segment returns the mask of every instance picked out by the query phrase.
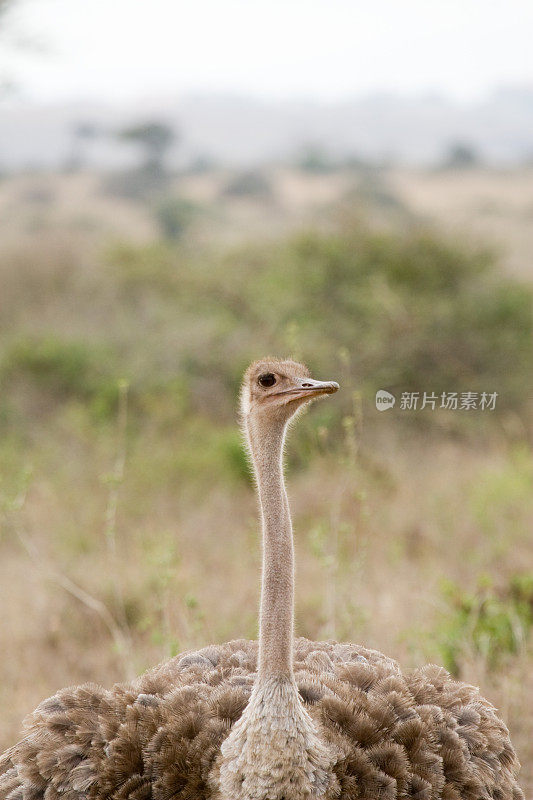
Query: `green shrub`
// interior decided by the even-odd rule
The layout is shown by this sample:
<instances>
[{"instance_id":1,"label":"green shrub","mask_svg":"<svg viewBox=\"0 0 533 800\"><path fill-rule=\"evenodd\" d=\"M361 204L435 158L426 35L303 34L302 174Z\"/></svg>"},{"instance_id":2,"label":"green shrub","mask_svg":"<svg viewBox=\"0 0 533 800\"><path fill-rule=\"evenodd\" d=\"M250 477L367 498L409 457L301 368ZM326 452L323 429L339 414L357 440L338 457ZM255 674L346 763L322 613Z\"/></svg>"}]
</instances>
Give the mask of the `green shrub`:
<instances>
[{"instance_id":1,"label":"green shrub","mask_svg":"<svg viewBox=\"0 0 533 800\"><path fill-rule=\"evenodd\" d=\"M464 654L470 652L482 656L490 670L497 668L505 657L516 654L528 639L533 623L533 573L523 573L510 578L507 584L497 589L491 580L484 580L473 593L467 592L452 582L444 584L444 595L448 606L443 622L437 632L437 644L445 666L455 675L459 675Z\"/></svg>"},{"instance_id":2,"label":"green shrub","mask_svg":"<svg viewBox=\"0 0 533 800\"><path fill-rule=\"evenodd\" d=\"M375 390L434 392L455 391L498 392L497 413L514 411L527 420L527 398L530 394L532 313L530 287L493 274L491 255L447 243L426 232L401 235L357 230L346 233L299 236L282 245L244 250L225 260L221 266L211 263L197 267L190 286L186 270L182 276L191 301L198 306L200 319L208 318L220 333L207 355L203 349L197 360L204 371L213 361L230 369L266 352L282 353L291 352L304 358L318 374L338 376L344 388L356 387L372 406ZM336 406L350 402L348 391L336 400ZM231 365L226 353L232 353Z\"/></svg>"},{"instance_id":3,"label":"green shrub","mask_svg":"<svg viewBox=\"0 0 533 800\"><path fill-rule=\"evenodd\" d=\"M508 459L502 464L490 465L477 475L468 487L468 504L476 522L485 536L487 547L496 548L496 556L499 551L505 552L509 546L517 546L520 541L527 542L531 537L530 522L527 512L532 507L533 489L533 457L527 446L523 445L510 450Z\"/></svg>"},{"instance_id":4,"label":"green shrub","mask_svg":"<svg viewBox=\"0 0 533 800\"><path fill-rule=\"evenodd\" d=\"M6 352L0 366L0 377L7 388L21 379L31 382L34 391L50 393L56 401L61 402L70 399L76 399L89 404L97 417L103 418L108 417L115 411L118 400L118 380L112 373L110 354L103 348L92 347L85 343L74 341L65 341L51 337L40 338L24 338L15 342Z\"/></svg>"},{"instance_id":5,"label":"green shrub","mask_svg":"<svg viewBox=\"0 0 533 800\"><path fill-rule=\"evenodd\" d=\"M188 228L198 212L197 207L191 202L178 197L169 196L161 200L157 206L155 212L155 218L162 236L166 239L175 241L181 238Z\"/></svg>"},{"instance_id":6,"label":"green shrub","mask_svg":"<svg viewBox=\"0 0 533 800\"><path fill-rule=\"evenodd\" d=\"M248 361L268 354L290 354L307 362L315 375L338 379L344 391L307 418L296 432L292 458L303 463L316 444L319 428L327 427L332 443L343 440L342 420L352 413L353 390L359 392L366 427L393 419L395 425L411 424L463 432L478 424L522 432L529 425L528 400L531 394L531 287L495 273L491 254L452 243L423 230L402 234L353 228L326 233L310 233L220 252L159 241L149 245L115 244L84 281L59 282L47 289L53 307L61 310L70 339L45 334L51 323L43 311L42 297L25 314L44 335L28 337L22 321L11 335L16 343L3 353L4 405L10 404L15 375L29 376L34 391L81 399L104 416L115 409L118 377L130 377L133 386L130 397L143 417L162 415L167 426L177 383L181 386L177 416L198 415L217 425L234 426L237 387ZM387 389L398 397L403 392L498 392L495 413L403 412L397 407L383 417L374 408L375 390ZM92 345L96 332L105 349Z\"/></svg>"}]
</instances>

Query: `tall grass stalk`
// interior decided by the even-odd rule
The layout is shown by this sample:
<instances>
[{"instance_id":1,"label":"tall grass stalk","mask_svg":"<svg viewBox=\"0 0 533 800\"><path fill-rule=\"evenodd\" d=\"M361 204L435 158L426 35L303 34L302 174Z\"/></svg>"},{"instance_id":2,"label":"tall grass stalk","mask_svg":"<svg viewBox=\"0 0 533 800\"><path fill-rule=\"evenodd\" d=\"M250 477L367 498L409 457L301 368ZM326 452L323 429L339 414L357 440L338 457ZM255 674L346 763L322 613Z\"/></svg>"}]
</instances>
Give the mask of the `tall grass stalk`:
<instances>
[{"instance_id":1,"label":"tall grass stalk","mask_svg":"<svg viewBox=\"0 0 533 800\"><path fill-rule=\"evenodd\" d=\"M128 383L124 380L120 380L118 386L117 445L114 466L111 474L104 478L109 488L105 516L105 538L109 559L112 586L121 633L120 652L123 658L128 677L133 678L135 674L132 655L133 651L132 638L127 616L121 579L122 566L117 549L117 515L120 491L124 479L126 459L126 449L128 410Z\"/></svg>"}]
</instances>

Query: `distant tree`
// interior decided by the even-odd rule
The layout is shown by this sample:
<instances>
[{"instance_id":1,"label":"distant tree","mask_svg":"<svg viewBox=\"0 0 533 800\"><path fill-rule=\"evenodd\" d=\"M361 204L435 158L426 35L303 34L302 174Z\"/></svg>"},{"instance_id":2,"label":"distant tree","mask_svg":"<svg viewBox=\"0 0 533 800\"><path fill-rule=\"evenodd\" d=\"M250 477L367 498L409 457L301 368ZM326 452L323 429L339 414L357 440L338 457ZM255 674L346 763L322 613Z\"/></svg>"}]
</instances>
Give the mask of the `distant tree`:
<instances>
[{"instance_id":1,"label":"distant tree","mask_svg":"<svg viewBox=\"0 0 533 800\"><path fill-rule=\"evenodd\" d=\"M128 141L139 145L144 155L143 167L147 172L163 174L165 170L164 163L171 145L176 139L176 133L171 126L165 123L154 121L150 121L121 130L118 137L124 141Z\"/></svg>"},{"instance_id":2,"label":"distant tree","mask_svg":"<svg viewBox=\"0 0 533 800\"><path fill-rule=\"evenodd\" d=\"M338 160L338 167L341 169L361 171L359 170L363 170L365 171L374 169L374 165L370 161L366 160L361 156L353 154L349 154Z\"/></svg>"},{"instance_id":3,"label":"distant tree","mask_svg":"<svg viewBox=\"0 0 533 800\"><path fill-rule=\"evenodd\" d=\"M478 166L481 162L479 155L475 148L470 144L463 142L455 142L450 145L444 159L443 164L444 168L451 169L463 169Z\"/></svg>"},{"instance_id":4,"label":"distant tree","mask_svg":"<svg viewBox=\"0 0 533 800\"><path fill-rule=\"evenodd\" d=\"M71 152L67 159L65 167L68 171L74 171L82 168L85 164L87 154L86 151L89 144L96 139L100 132L96 125L87 121L82 121L75 124L71 131Z\"/></svg>"},{"instance_id":5,"label":"distant tree","mask_svg":"<svg viewBox=\"0 0 533 800\"><path fill-rule=\"evenodd\" d=\"M296 163L298 168L306 172L317 173L331 172L334 168L331 159L322 146L314 144L310 144L305 146Z\"/></svg>"},{"instance_id":6,"label":"distant tree","mask_svg":"<svg viewBox=\"0 0 533 800\"><path fill-rule=\"evenodd\" d=\"M76 124L73 130L74 135L81 141L88 141L92 140L97 137L99 133L99 129L94 123L83 121Z\"/></svg>"},{"instance_id":7,"label":"distant tree","mask_svg":"<svg viewBox=\"0 0 533 800\"><path fill-rule=\"evenodd\" d=\"M113 196L120 196L139 201L160 199L165 192L170 178L165 165L169 150L178 137L176 131L169 125L160 121L146 121L118 131L114 135L119 141L133 144L137 146L141 154L141 162L138 168L113 173L107 176L103 185L104 192Z\"/></svg>"},{"instance_id":8,"label":"distant tree","mask_svg":"<svg viewBox=\"0 0 533 800\"><path fill-rule=\"evenodd\" d=\"M186 169L188 174L192 174L199 175L207 173L217 169L218 164L214 158L208 155L201 154L192 158Z\"/></svg>"}]
</instances>

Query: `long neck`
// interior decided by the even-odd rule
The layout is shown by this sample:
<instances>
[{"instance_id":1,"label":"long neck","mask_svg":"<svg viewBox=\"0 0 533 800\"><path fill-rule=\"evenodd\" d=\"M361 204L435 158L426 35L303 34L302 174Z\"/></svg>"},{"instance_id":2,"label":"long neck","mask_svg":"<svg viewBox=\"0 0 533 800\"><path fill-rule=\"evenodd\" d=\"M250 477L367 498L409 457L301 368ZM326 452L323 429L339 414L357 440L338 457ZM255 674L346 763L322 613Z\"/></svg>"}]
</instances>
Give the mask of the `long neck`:
<instances>
[{"instance_id":1,"label":"long neck","mask_svg":"<svg viewBox=\"0 0 533 800\"><path fill-rule=\"evenodd\" d=\"M268 429L260 422L247 420L247 433L257 481L262 520L263 560L259 642L259 681L272 677L292 677L294 598L294 557L291 519L284 481L282 461L285 435L285 424L281 421L276 425L269 424Z\"/></svg>"}]
</instances>

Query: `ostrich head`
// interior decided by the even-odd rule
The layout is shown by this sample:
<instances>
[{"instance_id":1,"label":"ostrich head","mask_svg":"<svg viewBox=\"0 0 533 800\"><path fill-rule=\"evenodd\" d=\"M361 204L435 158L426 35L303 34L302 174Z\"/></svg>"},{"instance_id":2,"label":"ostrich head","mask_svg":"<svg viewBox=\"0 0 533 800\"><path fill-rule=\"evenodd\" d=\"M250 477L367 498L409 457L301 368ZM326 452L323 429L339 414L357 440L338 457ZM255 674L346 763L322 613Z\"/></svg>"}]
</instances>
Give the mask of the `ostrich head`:
<instances>
[{"instance_id":1,"label":"ostrich head","mask_svg":"<svg viewBox=\"0 0 533 800\"><path fill-rule=\"evenodd\" d=\"M268 358L252 363L245 374L241 394L241 412L244 418L252 417L259 420L267 418L286 423L298 409L320 396L335 393L339 387L338 383L331 381L320 381L312 379L306 366L292 360L282 360Z\"/></svg>"}]
</instances>

